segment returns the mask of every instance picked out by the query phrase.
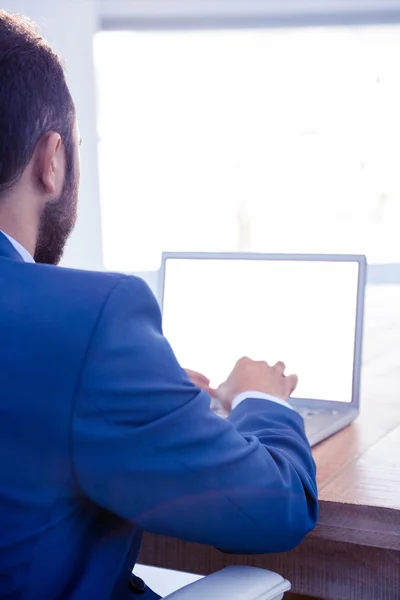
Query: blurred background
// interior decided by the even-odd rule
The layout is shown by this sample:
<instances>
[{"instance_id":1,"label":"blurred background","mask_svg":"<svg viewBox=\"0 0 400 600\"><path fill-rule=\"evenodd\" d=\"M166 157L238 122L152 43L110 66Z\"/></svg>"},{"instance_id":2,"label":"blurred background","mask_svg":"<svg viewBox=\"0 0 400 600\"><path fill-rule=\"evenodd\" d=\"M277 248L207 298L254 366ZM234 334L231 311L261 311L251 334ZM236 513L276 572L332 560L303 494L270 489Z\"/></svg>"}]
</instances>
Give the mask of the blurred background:
<instances>
[{"instance_id":1,"label":"blurred background","mask_svg":"<svg viewBox=\"0 0 400 600\"><path fill-rule=\"evenodd\" d=\"M400 282L400 68L400 0L34 0L5 0L5 9L24 13L39 22L46 36L66 60L83 138L80 221L63 261L68 266L142 273L152 284L163 250L366 253L371 266L371 281Z\"/></svg>"}]
</instances>

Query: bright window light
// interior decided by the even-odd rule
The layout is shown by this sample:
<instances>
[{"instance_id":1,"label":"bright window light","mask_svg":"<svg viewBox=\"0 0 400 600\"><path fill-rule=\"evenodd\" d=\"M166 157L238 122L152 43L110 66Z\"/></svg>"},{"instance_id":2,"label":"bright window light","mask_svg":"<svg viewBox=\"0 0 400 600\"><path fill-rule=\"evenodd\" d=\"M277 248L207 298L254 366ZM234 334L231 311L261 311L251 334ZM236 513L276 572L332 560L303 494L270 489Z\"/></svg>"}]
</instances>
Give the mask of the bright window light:
<instances>
[{"instance_id":1,"label":"bright window light","mask_svg":"<svg viewBox=\"0 0 400 600\"><path fill-rule=\"evenodd\" d=\"M101 202L105 268L131 272L158 269L162 251L228 251L366 253L370 262L400 262L400 68L400 33L398 25L369 27L271 30L100 32L95 39L95 56L98 87Z\"/></svg>"}]
</instances>

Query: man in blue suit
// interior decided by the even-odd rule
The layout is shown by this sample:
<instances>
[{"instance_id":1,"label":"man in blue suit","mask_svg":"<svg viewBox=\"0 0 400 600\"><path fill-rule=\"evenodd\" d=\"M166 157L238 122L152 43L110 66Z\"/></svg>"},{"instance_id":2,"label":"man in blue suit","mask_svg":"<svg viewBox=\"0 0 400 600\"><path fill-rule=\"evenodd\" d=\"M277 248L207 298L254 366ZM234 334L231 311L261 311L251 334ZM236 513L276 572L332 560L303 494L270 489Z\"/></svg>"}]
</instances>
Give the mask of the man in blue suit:
<instances>
[{"instance_id":1,"label":"man in blue suit","mask_svg":"<svg viewBox=\"0 0 400 600\"><path fill-rule=\"evenodd\" d=\"M0 598L11 600L125 600L140 592L143 583L131 577L143 530L212 545L229 552L256 553L287 551L297 545L317 521L315 467L300 416L286 403L297 382L296 376L285 376L283 362L273 366L241 358L226 382L212 391L206 378L182 369L162 332L160 311L155 299L143 280L122 275L63 269L57 266L76 217L79 176L79 145L74 107L59 58L27 21L0 10L0 300ZM210 409L210 391L232 412L226 420L215 415Z\"/></svg>"}]
</instances>

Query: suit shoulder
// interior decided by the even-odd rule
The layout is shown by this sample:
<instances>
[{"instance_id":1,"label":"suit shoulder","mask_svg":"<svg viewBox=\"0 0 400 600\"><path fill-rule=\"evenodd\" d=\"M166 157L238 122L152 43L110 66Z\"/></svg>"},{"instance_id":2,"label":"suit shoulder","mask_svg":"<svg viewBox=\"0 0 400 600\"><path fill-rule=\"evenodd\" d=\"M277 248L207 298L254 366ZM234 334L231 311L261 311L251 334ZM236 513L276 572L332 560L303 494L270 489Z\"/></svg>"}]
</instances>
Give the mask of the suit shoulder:
<instances>
[{"instance_id":1,"label":"suit shoulder","mask_svg":"<svg viewBox=\"0 0 400 600\"><path fill-rule=\"evenodd\" d=\"M68 288L74 287L79 288L80 304L87 304L88 295L92 296L105 320L111 319L115 325L115 319L140 318L156 320L158 324L161 320L159 304L148 284L140 277L118 273L83 271L68 269L63 277L69 278Z\"/></svg>"},{"instance_id":2,"label":"suit shoulder","mask_svg":"<svg viewBox=\"0 0 400 600\"><path fill-rule=\"evenodd\" d=\"M117 288L143 294L151 293L146 283L138 277L121 273L82 270L59 267L53 267L45 265L35 265L34 268L40 268L47 284L56 290L67 290L66 300L70 302L73 298L78 301L81 299L85 301L90 297L98 301L105 300Z\"/></svg>"},{"instance_id":3,"label":"suit shoulder","mask_svg":"<svg viewBox=\"0 0 400 600\"><path fill-rule=\"evenodd\" d=\"M146 283L138 277L123 274L97 271L90 271L36 264L21 264L19 277L13 276L16 294L20 297L19 291L21 287L30 288L29 303L26 313L34 312L37 316L40 305L48 307L46 313L48 319L60 319L64 322L68 321L78 323L84 322L93 326L98 317L106 311L109 316L122 314L132 309L141 312L141 307L156 301Z\"/></svg>"}]
</instances>

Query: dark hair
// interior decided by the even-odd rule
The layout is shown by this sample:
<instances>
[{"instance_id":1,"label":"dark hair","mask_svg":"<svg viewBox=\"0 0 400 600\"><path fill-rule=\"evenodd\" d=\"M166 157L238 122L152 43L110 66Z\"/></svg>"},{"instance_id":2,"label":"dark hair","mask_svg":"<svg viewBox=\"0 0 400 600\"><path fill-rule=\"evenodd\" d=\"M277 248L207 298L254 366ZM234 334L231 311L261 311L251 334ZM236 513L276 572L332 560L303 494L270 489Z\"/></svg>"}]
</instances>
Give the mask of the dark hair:
<instances>
[{"instance_id":1,"label":"dark hair","mask_svg":"<svg viewBox=\"0 0 400 600\"><path fill-rule=\"evenodd\" d=\"M73 132L75 117L75 107L68 88L61 60L40 34L35 25L27 18L0 10L0 197L18 181L32 157L38 141L45 134L53 130L61 135L65 148L67 163L71 163L73 155Z\"/></svg>"}]
</instances>

